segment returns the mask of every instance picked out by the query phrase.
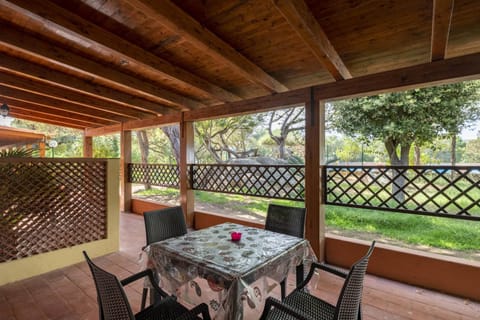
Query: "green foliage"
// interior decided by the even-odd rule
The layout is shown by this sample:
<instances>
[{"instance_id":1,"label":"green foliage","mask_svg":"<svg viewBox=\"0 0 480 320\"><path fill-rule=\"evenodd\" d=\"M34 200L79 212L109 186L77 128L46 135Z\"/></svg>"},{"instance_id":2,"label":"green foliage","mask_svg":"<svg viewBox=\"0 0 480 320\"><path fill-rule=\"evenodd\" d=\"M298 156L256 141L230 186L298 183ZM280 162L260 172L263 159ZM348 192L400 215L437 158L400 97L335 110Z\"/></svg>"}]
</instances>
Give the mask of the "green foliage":
<instances>
[{"instance_id":1,"label":"green foliage","mask_svg":"<svg viewBox=\"0 0 480 320\"><path fill-rule=\"evenodd\" d=\"M14 119L12 123L12 127L32 130L44 133L50 139L54 139L58 142L58 146L54 149L55 157L65 158L70 157L81 157L83 153L83 145L82 132L79 130L36 122L18 119ZM52 153L52 149L47 147L47 156Z\"/></svg>"},{"instance_id":2,"label":"green foliage","mask_svg":"<svg viewBox=\"0 0 480 320\"><path fill-rule=\"evenodd\" d=\"M94 137L93 140L94 151L93 158L120 158L119 142L119 138L120 140L119 134L112 134L114 135L100 136Z\"/></svg>"},{"instance_id":3,"label":"green foliage","mask_svg":"<svg viewBox=\"0 0 480 320\"><path fill-rule=\"evenodd\" d=\"M468 141L465 146L464 161L468 163L480 163L480 138L476 138L478 139Z\"/></svg>"},{"instance_id":4,"label":"green foliage","mask_svg":"<svg viewBox=\"0 0 480 320\"><path fill-rule=\"evenodd\" d=\"M468 126L480 117L480 106L478 102L480 90L480 81L474 81L447 85L379 95L335 102L330 119L330 126L350 137L358 137L368 143L375 140L385 141L385 146L395 151L400 146L409 149L413 143L420 145L431 143L439 136L449 136L459 133L461 129ZM393 164L395 154L389 153L390 159Z\"/></svg>"},{"instance_id":5,"label":"green foliage","mask_svg":"<svg viewBox=\"0 0 480 320\"><path fill-rule=\"evenodd\" d=\"M0 158L18 158L33 157L36 153L33 149L25 148L18 148L20 149L10 150L1 150L0 153Z\"/></svg>"},{"instance_id":6,"label":"green foliage","mask_svg":"<svg viewBox=\"0 0 480 320\"><path fill-rule=\"evenodd\" d=\"M326 225L339 229L357 232L363 232L372 233L371 238L380 237L384 237L406 243L460 251L476 251L480 250L480 235L477 221L462 221L445 218L394 213L371 210L340 207L334 206L327 206L326 215Z\"/></svg>"}]
</instances>

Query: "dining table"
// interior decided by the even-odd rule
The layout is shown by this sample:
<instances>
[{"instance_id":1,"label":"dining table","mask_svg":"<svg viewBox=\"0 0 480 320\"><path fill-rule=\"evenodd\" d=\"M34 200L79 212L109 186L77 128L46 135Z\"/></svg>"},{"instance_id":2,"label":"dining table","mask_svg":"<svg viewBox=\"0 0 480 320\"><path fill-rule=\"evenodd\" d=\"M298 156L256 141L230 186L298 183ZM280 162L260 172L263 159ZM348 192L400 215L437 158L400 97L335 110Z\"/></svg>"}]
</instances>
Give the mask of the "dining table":
<instances>
[{"instance_id":1,"label":"dining table","mask_svg":"<svg viewBox=\"0 0 480 320\"><path fill-rule=\"evenodd\" d=\"M145 248L150 266L156 269L161 287L166 291L176 296L182 303L194 305L203 302L207 303L212 318L233 320L250 319L254 313L259 314L263 309L265 299L273 294L279 296L279 283L302 266L308 266L316 258L308 240L262 229L233 223L224 223L154 243ZM301 276L297 276L297 282L303 280L303 271Z\"/></svg>"}]
</instances>

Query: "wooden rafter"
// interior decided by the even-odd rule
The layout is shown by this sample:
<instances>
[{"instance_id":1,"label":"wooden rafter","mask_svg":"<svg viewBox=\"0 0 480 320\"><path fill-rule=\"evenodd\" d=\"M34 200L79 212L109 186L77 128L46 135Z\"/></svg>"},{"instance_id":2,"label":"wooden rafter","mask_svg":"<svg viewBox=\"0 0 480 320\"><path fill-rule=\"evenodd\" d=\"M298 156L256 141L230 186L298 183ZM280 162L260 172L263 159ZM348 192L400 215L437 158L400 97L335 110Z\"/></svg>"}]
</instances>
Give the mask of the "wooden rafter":
<instances>
[{"instance_id":1,"label":"wooden rafter","mask_svg":"<svg viewBox=\"0 0 480 320\"><path fill-rule=\"evenodd\" d=\"M141 9L143 13L148 15L172 31L179 34L183 38L194 46L211 56L227 64L234 70L250 81L261 86L271 92L286 92L288 88L270 75L253 62L240 53L231 46L201 24L169 0L158 1L154 0L127 0L133 7Z\"/></svg>"},{"instance_id":2,"label":"wooden rafter","mask_svg":"<svg viewBox=\"0 0 480 320\"><path fill-rule=\"evenodd\" d=\"M39 106L47 107L56 110L63 110L77 114L83 114L88 115L91 117L109 121L120 122L129 120L130 118L105 111L93 109L71 101L66 101L39 94L21 89L4 86L0 84L0 92L2 98L8 98L20 100L26 102L37 104Z\"/></svg>"},{"instance_id":3,"label":"wooden rafter","mask_svg":"<svg viewBox=\"0 0 480 320\"><path fill-rule=\"evenodd\" d=\"M452 18L454 5L454 0L433 0L432 24L431 47L431 61L435 61L445 59L446 56L447 46Z\"/></svg>"},{"instance_id":4,"label":"wooden rafter","mask_svg":"<svg viewBox=\"0 0 480 320\"><path fill-rule=\"evenodd\" d=\"M165 78L201 91L206 94L221 101L234 101L240 99L236 95L185 70L171 64L167 61L144 50L121 38L50 2L46 6L45 1L29 0L12 0L0 2L0 18L34 33L39 33L50 40L74 47L88 54L93 55L115 65L120 69L128 70L133 73L141 71L143 76L154 79Z\"/></svg>"},{"instance_id":5,"label":"wooden rafter","mask_svg":"<svg viewBox=\"0 0 480 320\"><path fill-rule=\"evenodd\" d=\"M204 105L189 98L158 87L150 82L126 74L104 65L88 59L54 45L49 44L37 38L13 29L5 25L0 25L2 32L0 32L0 51L39 63L46 65L59 71L73 75L83 79L89 79L94 83L113 88L133 95L137 95L149 100L189 109L196 109L204 106Z\"/></svg>"},{"instance_id":6,"label":"wooden rafter","mask_svg":"<svg viewBox=\"0 0 480 320\"><path fill-rule=\"evenodd\" d=\"M8 104L11 109L18 110L26 110L40 114L41 114L48 118L49 115L55 115L66 119L70 119L75 121L82 122L87 127L95 127L109 125L116 123L115 121L109 120L101 119L78 113L71 112L67 110L53 108L35 103L19 100L21 99L15 99L2 96L1 101Z\"/></svg>"},{"instance_id":7,"label":"wooden rafter","mask_svg":"<svg viewBox=\"0 0 480 320\"><path fill-rule=\"evenodd\" d=\"M15 117L22 117L20 118L28 117L35 118L37 122L54 121L58 125L64 126L81 128L93 126L92 124L81 121L76 120L63 117L56 114L46 114L35 110L25 109L11 105L10 104L11 109L10 114Z\"/></svg>"},{"instance_id":8,"label":"wooden rafter","mask_svg":"<svg viewBox=\"0 0 480 320\"><path fill-rule=\"evenodd\" d=\"M10 114L14 117L37 122L41 122L49 124L68 127L76 129L83 129L84 125L80 124L76 124L73 122L69 122L59 121L55 116L46 118L47 117L39 117L35 115L32 115L31 113L14 110Z\"/></svg>"},{"instance_id":9,"label":"wooden rafter","mask_svg":"<svg viewBox=\"0 0 480 320\"><path fill-rule=\"evenodd\" d=\"M6 73L9 71L0 67L0 72L2 72L2 76L0 79L0 83L5 86L26 90L40 95L47 96L62 100L66 102L74 102L88 107L113 113L129 118L137 119L149 117L153 113L148 113L137 109L129 108L122 104L105 100L100 97L96 98L79 93L75 91L59 87L51 84L46 81L41 81L37 79L28 78L17 75Z\"/></svg>"},{"instance_id":10,"label":"wooden rafter","mask_svg":"<svg viewBox=\"0 0 480 320\"><path fill-rule=\"evenodd\" d=\"M290 25L303 41L312 51L318 60L330 73L336 80L350 79L352 76L339 55L331 43L328 37L303 0L272 0L272 2L283 15Z\"/></svg>"},{"instance_id":11,"label":"wooden rafter","mask_svg":"<svg viewBox=\"0 0 480 320\"><path fill-rule=\"evenodd\" d=\"M123 125L120 124L116 125L112 125L99 128L86 128L84 131L84 136L87 137L91 137L105 135L116 133L122 131L122 126Z\"/></svg>"},{"instance_id":12,"label":"wooden rafter","mask_svg":"<svg viewBox=\"0 0 480 320\"><path fill-rule=\"evenodd\" d=\"M67 89L71 89L96 98L100 96L105 99L110 100L115 103L120 103L159 114L167 114L173 111L167 107L118 91L114 90L108 87L92 84L73 76L68 75L24 60L15 58L4 54L0 54L0 67L13 73L19 73L53 85L62 86Z\"/></svg>"}]
</instances>

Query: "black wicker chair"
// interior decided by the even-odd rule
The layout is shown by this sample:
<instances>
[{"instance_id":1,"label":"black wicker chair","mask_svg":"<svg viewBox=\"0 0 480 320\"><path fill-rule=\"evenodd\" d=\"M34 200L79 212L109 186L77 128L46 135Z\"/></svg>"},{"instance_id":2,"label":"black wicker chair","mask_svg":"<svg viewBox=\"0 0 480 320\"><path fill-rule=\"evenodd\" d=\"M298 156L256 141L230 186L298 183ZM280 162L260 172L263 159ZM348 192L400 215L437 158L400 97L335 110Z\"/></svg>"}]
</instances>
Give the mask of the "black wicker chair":
<instances>
[{"instance_id":1,"label":"black wicker chair","mask_svg":"<svg viewBox=\"0 0 480 320\"><path fill-rule=\"evenodd\" d=\"M292 207L270 204L268 208L265 226L266 230L272 231L302 238L304 238L304 230L306 210L305 208ZM281 298L284 299L286 294L286 280L280 281L281 291ZM303 281L303 264L297 268L297 280L301 275Z\"/></svg>"},{"instance_id":2,"label":"black wicker chair","mask_svg":"<svg viewBox=\"0 0 480 320\"><path fill-rule=\"evenodd\" d=\"M209 320L210 318L208 307L205 303L200 304L190 310L177 302L175 296L170 296L154 283L153 271L148 269L133 275L121 281L114 275L102 269L93 263L85 251L82 251L84 255L92 273L96 287L99 310L99 319L104 320L140 320L147 319L158 320L163 319L167 320L180 319L200 319ZM134 315L122 286L143 278L148 277L152 284L152 286L162 298L152 305ZM201 314L202 318L197 316Z\"/></svg>"},{"instance_id":3,"label":"black wicker chair","mask_svg":"<svg viewBox=\"0 0 480 320\"><path fill-rule=\"evenodd\" d=\"M182 208L179 206L151 211L143 212L146 234L146 245L148 246L152 243L164 240L169 238L183 235L187 233L187 228L185 219ZM142 299L141 305L143 310L146 303L148 288L143 288Z\"/></svg>"},{"instance_id":4,"label":"black wicker chair","mask_svg":"<svg viewBox=\"0 0 480 320\"><path fill-rule=\"evenodd\" d=\"M361 319L361 304L364 278L368 264L369 259L374 249L375 241L373 241L366 255L354 264L351 268L349 274L324 264L313 263L305 281L301 284L289 295L281 302L271 297L267 298L261 318L261 320L299 319L304 320L327 320L354 320ZM336 306L320 299L306 292L304 288L311 279L316 269L320 269L332 273L345 279L344 284L337 302Z\"/></svg>"},{"instance_id":5,"label":"black wicker chair","mask_svg":"<svg viewBox=\"0 0 480 320\"><path fill-rule=\"evenodd\" d=\"M174 207L144 212L144 218L146 233L146 244L149 245L152 243L164 240L169 238L183 235L187 233L187 228L185 219L182 208L179 206Z\"/></svg>"}]
</instances>

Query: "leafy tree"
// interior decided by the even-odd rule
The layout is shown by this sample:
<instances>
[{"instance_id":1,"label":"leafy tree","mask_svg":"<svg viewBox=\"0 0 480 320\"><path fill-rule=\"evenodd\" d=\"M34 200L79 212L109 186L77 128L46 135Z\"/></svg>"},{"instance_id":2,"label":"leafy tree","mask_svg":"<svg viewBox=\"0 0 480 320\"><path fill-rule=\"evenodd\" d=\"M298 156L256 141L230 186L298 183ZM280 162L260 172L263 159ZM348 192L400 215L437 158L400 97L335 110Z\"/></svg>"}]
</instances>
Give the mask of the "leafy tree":
<instances>
[{"instance_id":1,"label":"leafy tree","mask_svg":"<svg viewBox=\"0 0 480 320\"><path fill-rule=\"evenodd\" d=\"M477 102L479 95L480 81L474 81L406 91L352 99L334 103L333 113L331 119L333 127L351 137L359 136L368 143L376 139L383 141L392 165L408 165L410 149L415 142L419 146L432 142L439 136L457 135L461 129L467 126L480 117L480 106Z\"/></svg>"},{"instance_id":2,"label":"leafy tree","mask_svg":"<svg viewBox=\"0 0 480 320\"><path fill-rule=\"evenodd\" d=\"M209 162L213 160L216 163L223 163L232 158L243 158L257 153L255 142L252 138L253 132L259 122L258 116L250 115L233 117L197 122L195 123L196 153L196 158L203 162Z\"/></svg>"},{"instance_id":3,"label":"leafy tree","mask_svg":"<svg viewBox=\"0 0 480 320\"><path fill-rule=\"evenodd\" d=\"M335 154L338 159L345 162L351 162L356 161L361 158L362 149L360 144L356 141L355 140L350 138L346 138L343 142L343 143L342 147L336 150Z\"/></svg>"},{"instance_id":4,"label":"leafy tree","mask_svg":"<svg viewBox=\"0 0 480 320\"><path fill-rule=\"evenodd\" d=\"M480 112L480 106L478 102L480 81L473 81L406 91L352 99L334 103L333 113L331 117L333 127L351 137L359 136L368 143L377 139L383 141L391 165L408 165L411 147L414 143L419 146L430 143L439 136L456 136L461 129L479 118ZM398 201L402 201L404 196L400 191L404 184L404 177L394 171L394 182L392 186L392 192Z\"/></svg>"},{"instance_id":5,"label":"leafy tree","mask_svg":"<svg viewBox=\"0 0 480 320\"><path fill-rule=\"evenodd\" d=\"M289 134L298 131L304 131L305 127L305 113L303 107L299 107L297 108L291 108L282 110L278 110L269 112L268 117L269 118L268 125L268 131L271 138L278 146L278 154L280 159L287 159L288 155L285 147L287 140ZM275 124L279 125L278 131L273 129L273 128Z\"/></svg>"},{"instance_id":6,"label":"leafy tree","mask_svg":"<svg viewBox=\"0 0 480 320\"><path fill-rule=\"evenodd\" d=\"M466 143L464 155L464 161L468 163L480 163L480 138L476 138L478 139L471 140Z\"/></svg>"}]
</instances>

